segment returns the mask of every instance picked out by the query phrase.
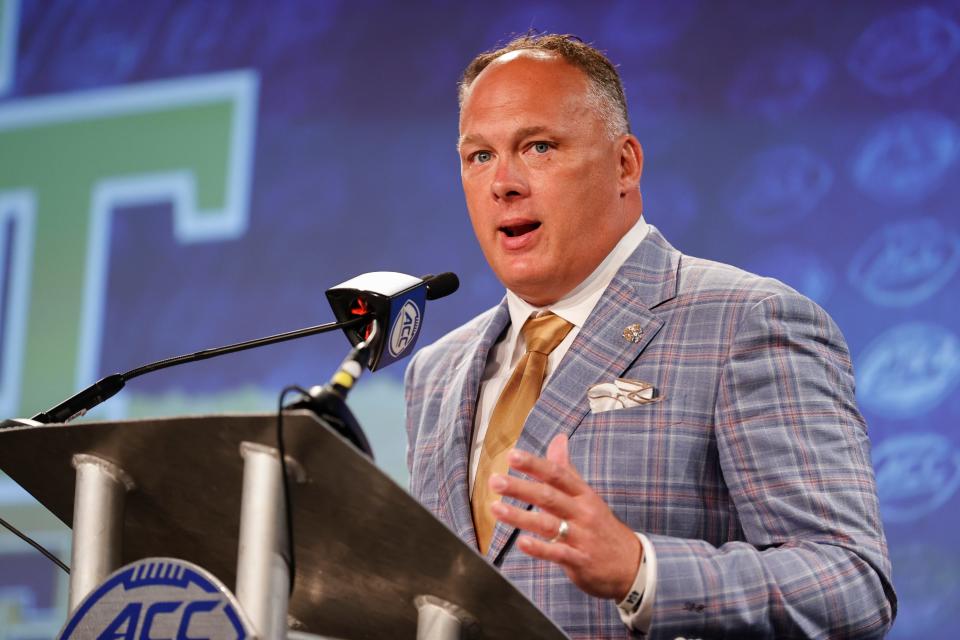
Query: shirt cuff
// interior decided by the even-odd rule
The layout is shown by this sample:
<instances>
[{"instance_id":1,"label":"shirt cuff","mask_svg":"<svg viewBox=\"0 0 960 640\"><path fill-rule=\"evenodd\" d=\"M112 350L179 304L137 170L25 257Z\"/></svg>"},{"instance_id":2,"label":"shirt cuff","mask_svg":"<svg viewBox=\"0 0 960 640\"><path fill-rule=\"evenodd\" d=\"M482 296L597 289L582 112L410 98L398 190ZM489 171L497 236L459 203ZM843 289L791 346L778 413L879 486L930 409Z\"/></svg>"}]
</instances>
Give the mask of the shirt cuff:
<instances>
[{"instance_id":1,"label":"shirt cuff","mask_svg":"<svg viewBox=\"0 0 960 640\"><path fill-rule=\"evenodd\" d=\"M643 635L648 634L652 616L656 587L657 567L656 554L653 546L645 535L635 532L642 546L642 558L633 584L625 599L618 603L618 612L623 623L631 629Z\"/></svg>"}]
</instances>

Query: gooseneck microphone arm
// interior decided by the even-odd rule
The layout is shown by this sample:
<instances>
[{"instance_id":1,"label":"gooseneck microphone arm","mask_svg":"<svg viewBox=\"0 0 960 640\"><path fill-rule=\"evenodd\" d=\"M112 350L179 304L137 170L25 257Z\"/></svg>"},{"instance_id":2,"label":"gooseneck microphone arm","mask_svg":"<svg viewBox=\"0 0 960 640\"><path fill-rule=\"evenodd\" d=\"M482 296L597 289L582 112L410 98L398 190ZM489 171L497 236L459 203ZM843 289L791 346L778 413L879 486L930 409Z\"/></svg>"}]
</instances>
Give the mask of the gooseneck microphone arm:
<instances>
[{"instance_id":1,"label":"gooseneck microphone arm","mask_svg":"<svg viewBox=\"0 0 960 640\"><path fill-rule=\"evenodd\" d=\"M373 317L368 315L363 315L341 322L327 323L230 345L198 351L194 353L166 359L139 367L122 374L126 381L154 371L189 362L193 362L250 349L344 328L349 328L363 323Z\"/></svg>"},{"instance_id":2,"label":"gooseneck microphone arm","mask_svg":"<svg viewBox=\"0 0 960 640\"><path fill-rule=\"evenodd\" d=\"M459 282L454 273L442 273L437 275L428 275L418 279L400 274L365 274L350 282L374 276L373 281L379 284L378 275L389 275L388 281L397 287L395 275L406 279L403 291L370 292L362 288L348 293L346 301L350 307L334 311L339 321L306 328L166 359L135 368L125 373L115 373L102 379L50 409L33 416L32 421L41 424L64 423L82 415L119 392L129 380L151 372L187 363L339 329L348 329L378 320L382 326L379 347L383 348L391 313L390 302L398 295L406 294L414 288L409 282L418 282L426 288L425 296L427 300L433 300L447 296L457 289ZM371 310L365 302L354 309L354 301L368 297L376 297L383 308ZM22 424L22 421L11 420L0 423L0 428ZM414 331L419 328L417 315L412 322ZM398 359L396 353L386 364ZM375 363L368 368L378 368Z\"/></svg>"},{"instance_id":3,"label":"gooseneck microphone arm","mask_svg":"<svg viewBox=\"0 0 960 640\"><path fill-rule=\"evenodd\" d=\"M125 373L109 375L50 409L33 416L31 420L44 424L65 422L82 415L111 397L121 390L127 381L148 373L186 363L198 361L218 356L326 332L360 325L372 319L372 315L366 314L340 322L328 323L216 348L207 349L188 354L162 360L133 369Z\"/></svg>"}]
</instances>

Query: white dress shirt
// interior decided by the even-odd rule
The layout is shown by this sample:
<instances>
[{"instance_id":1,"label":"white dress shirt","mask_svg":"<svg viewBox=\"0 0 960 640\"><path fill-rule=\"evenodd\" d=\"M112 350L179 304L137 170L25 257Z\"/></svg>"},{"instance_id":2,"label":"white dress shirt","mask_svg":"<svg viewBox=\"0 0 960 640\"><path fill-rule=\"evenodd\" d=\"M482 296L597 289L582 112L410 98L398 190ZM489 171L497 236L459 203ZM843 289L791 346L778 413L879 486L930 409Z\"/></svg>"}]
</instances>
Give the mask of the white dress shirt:
<instances>
[{"instance_id":1,"label":"white dress shirt","mask_svg":"<svg viewBox=\"0 0 960 640\"><path fill-rule=\"evenodd\" d=\"M508 289L506 294L511 323L503 336L490 351L479 389L470 458L469 476L471 497L480 456L490 417L502 391L518 362L525 352L521 329L528 317L550 311L571 323L573 327L564 339L549 355L544 384L556 369L614 276L626 260L635 250L648 233L648 226L642 215L635 224L620 240L593 272L580 284L560 300L547 307L534 307ZM633 587L642 597L641 606L632 614L619 613L624 623L636 630L644 632L649 628L656 578L656 558L652 546L646 537L638 533L643 549L644 559Z\"/></svg>"}]
</instances>

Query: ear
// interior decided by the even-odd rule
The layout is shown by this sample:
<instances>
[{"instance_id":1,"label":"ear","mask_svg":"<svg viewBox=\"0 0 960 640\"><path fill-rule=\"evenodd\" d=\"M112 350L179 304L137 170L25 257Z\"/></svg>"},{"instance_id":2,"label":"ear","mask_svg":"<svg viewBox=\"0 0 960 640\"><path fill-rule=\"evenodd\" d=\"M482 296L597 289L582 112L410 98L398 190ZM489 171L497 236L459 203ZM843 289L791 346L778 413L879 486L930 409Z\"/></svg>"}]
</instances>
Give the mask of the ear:
<instances>
[{"instance_id":1,"label":"ear","mask_svg":"<svg viewBox=\"0 0 960 640\"><path fill-rule=\"evenodd\" d=\"M638 188L643 167L643 149L635 136L628 134L620 141L619 154L619 185L621 197Z\"/></svg>"}]
</instances>

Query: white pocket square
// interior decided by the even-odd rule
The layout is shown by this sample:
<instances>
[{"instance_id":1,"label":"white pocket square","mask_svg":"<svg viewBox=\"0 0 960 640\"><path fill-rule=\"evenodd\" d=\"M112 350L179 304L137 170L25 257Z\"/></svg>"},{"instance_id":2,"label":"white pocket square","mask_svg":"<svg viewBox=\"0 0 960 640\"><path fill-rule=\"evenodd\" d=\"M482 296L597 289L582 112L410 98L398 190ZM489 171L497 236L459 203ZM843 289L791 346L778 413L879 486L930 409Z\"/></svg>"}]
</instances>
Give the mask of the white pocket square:
<instances>
[{"instance_id":1,"label":"white pocket square","mask_svg":"<svg viewBox=\"0 0 960 640\"><path fill-rule=\"evenodd\" d=\"M650 383L638 380L618 378L613 383L601 383L593 385L588 389L588 396L591 412L596 413L632 407L657 402L663 398L656 395L654 386Z\"/></svg>"}]
</instances>

